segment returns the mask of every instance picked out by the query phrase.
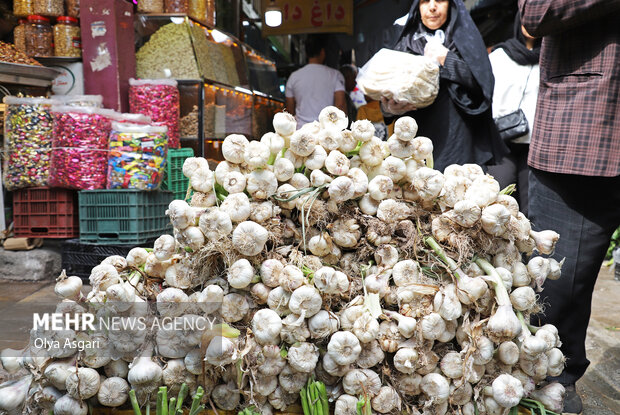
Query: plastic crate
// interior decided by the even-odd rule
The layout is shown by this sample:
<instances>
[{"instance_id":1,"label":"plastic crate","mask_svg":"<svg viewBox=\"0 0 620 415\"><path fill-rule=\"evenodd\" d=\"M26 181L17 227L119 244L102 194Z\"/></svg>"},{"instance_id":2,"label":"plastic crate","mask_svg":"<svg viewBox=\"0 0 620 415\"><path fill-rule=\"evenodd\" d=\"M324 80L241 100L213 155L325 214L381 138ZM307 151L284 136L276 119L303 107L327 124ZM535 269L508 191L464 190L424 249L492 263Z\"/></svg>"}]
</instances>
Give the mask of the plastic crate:
<instances>
[{"instance_id":1,"label":"plastic crate","mask_svg":"<svg viewBox=\"0 0 620 415\"><path fill-rule=\"evenodd\" d=\"M162 190L168 190L173 192L175 199L185 199L186 194L189 183L189 179L184 176L182 171L183 165L186 159L194 156L194 152L192 148L183 148L179 149L169 149L168 151L165 175L161 187Z\"/></svg>"},{"instance_id":2,"label":"plastic crate","mask_svg":"<svg viewBox=\"0 0 620 415\"><path fill-rule=\"evenodd\" d=\"M14 191L13 198L14 236L19 237L50 238L73 238L79 235L78 209L76 192L72 190L56 188L27 188Z\"/></svg>"},{"instance_id":3,"label":"plastic crate","mask_svg":"<svg viewBox=\"0 0 620 415\"><path fill-rule=\"evenodd\" d=\"M165 233L170 234L172 229L169 219L165 212L169 204L174 199L172 191L144 191L133 189L117 189L115 190L103 190L79 191L80 233L80 242L85 243L114 244L142 244L155 239Z\"/></svg>"},{"instance_id":4,"label":"plastic crate","mask_svg":"<svg viewBox=\"0 0 620 415\"><path fill-rule=\"evenodd\" d=\"M134 245L115 245L85 244L81 243L79 239L71 239L63 242L62 247L62 269L66 270L67 275L79 277L88 281L92 268L100 264L102 260L113 255L119 255L125 257L131 249L135 247Z\"/></svg>"}]
</instances>

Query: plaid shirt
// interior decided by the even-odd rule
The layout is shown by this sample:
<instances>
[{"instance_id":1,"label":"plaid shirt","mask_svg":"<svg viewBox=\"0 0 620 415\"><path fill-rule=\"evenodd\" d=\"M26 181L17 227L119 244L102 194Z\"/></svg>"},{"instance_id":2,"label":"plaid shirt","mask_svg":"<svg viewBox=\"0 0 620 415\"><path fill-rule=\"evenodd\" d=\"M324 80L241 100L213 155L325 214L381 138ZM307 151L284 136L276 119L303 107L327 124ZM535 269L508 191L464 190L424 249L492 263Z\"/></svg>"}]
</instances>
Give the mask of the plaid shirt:
<instances>
[{"instance_id":1,"label":"plaid shirt","mask_svg":"<svg viewBox=\"0 0 620 415\"><path fill-rule=\"evenodd\" d=\"M523 25L532 36L543 37L540 65L540 86L528 162L531 167L550 172L591 176L620 176L620 0L518 0Z\"/></svg>"}]
</instances>

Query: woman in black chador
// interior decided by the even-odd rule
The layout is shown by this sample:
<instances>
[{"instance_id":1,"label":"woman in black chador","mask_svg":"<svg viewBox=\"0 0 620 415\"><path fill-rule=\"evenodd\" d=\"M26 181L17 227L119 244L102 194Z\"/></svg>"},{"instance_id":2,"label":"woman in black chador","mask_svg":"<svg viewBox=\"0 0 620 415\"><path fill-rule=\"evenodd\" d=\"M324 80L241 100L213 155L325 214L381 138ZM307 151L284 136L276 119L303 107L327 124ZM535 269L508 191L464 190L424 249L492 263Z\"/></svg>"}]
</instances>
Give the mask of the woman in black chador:
<instances>
[{"instance_id":1,"label":"woman in black chador","mask_svg":"<svg viewBox=\"0 0 620 415\"><path fill-rule=\"evenodd\" d=\"M441 171L450 164L475 163L481 165L495 164L508 150L499 137L491 113L494 78L484 43L479 32L461 0L414 0L409 13L409 18L400 35L394 49L418 55L425 55L436 60L440 66L440 84L438 96L433 104L426 108L416 109L409 104L399 103L392 100L382 100L382 107L386 117L393 119L404 114L413 117L419 126L418 135L429 137L434 145L435 168Z\"/></svg>"}]
</instances>

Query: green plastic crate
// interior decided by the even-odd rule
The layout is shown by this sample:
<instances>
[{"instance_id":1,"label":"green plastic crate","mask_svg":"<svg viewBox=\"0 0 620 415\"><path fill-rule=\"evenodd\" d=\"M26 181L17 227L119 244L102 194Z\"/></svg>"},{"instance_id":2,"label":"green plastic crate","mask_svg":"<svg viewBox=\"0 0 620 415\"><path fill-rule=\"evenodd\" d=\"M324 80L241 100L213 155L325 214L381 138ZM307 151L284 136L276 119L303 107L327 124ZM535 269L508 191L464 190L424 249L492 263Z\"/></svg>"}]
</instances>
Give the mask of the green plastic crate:
<instances>
[{"instance_id":1,"label":"green plastic crate","mask_svg":"<svg viewBox=\"0 0 620 415\"><path fill-rule=\"evenodd\" d=\"M185 199L186 194L189 183L189 179L184 176L182 171L183 165L186 159L194 156L194 152L192 148L182 148L180 149L169 149L167 158L166 169L163 181L161 187L162 190L168 190L173 192L175 199Z\"/></svg>"},{"instance_id":2,"label":"green plastic crate","mask_svg":"<svg viewBox=\"0 0 620 415\"><path fill-rule=\"evenodd\" d=\"M165 212L169 204L174 198L173 193L168 191L145 191L133 189L117 189L115 190L100 190L80 191L78 198L79 206L80 242L85 243L112 244L141 244L152 240L164 234L172 234L172 227L168 217Z\"/></svg>"}]
</instances>

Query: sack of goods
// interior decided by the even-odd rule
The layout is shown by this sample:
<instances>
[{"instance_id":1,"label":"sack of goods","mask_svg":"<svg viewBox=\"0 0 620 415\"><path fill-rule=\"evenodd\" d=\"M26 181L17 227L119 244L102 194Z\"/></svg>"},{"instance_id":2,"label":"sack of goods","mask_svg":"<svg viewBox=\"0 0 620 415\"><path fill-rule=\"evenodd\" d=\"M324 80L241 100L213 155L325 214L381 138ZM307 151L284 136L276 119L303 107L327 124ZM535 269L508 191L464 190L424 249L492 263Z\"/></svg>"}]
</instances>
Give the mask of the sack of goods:
<instances>
[{"instance_id":1,"label":"sack of goods","mask_svg":"<svg viewBox=\"0 0 620 415\"><path fill-rule=\"evenodd\" d=\"M89 405L132 406L137 415L157 405L157 414L180 414L183 406L196 415L206 406L246 415L287 413L320 414L503 414L518 406L560 411L564 386L546 382L547 376L559 376L565 364L556 327L528 325L530 314L541 311L537 293L546 279L559 279L562 264L540 255L552 252L559 235L552 231L533 232L514 198L501 191L498 182L476 165L450 165L443 173L432 168L432 142L417 135L417 123L409 116L395 122L395 135L385 143L376 138L371 121L355 121L349 131L347 117L336 107L326 107L317 120L297 130L294 116L283 112L274 115L274 131L250 142L242 135L228 135L222 145L223 160L213 172L204 158L187 158L182 169L194 192L190 199L171 201L167 211L175 232L158 238L152 249L134 248L125 256L108 257L90 273L91 292L83 296L80 278L60 276L55 291L63 300L57 310L78 310L95 315L95 330L32 331L31 339L98 341L98 351L51 347L42 358L28 360L29 371L11 405L54 408L54 414L87 415ZM100 317L128 322L138 318L144 325L97 328ZM4 367L20 368L4 354L0 354Z\"/></svg>"},{"instance_id":2,"label":"sack of goods","mask_svg":"<svg viewBox=\"0 0 620 415\"><path fill-rule=\"evenodd\" d=\"M439 89L439 66L428 57L414 55L409 53L385 49L380 49L360 70L357 79L357 83L362 92L375 100L379 100L383 97L401 102L406 102L414 105L418 108L423 108L432 104L437 96Z\"/></svg>"}]
</instances>

